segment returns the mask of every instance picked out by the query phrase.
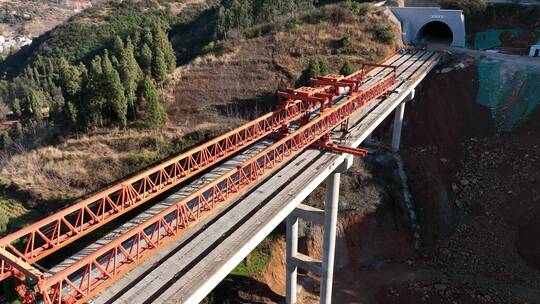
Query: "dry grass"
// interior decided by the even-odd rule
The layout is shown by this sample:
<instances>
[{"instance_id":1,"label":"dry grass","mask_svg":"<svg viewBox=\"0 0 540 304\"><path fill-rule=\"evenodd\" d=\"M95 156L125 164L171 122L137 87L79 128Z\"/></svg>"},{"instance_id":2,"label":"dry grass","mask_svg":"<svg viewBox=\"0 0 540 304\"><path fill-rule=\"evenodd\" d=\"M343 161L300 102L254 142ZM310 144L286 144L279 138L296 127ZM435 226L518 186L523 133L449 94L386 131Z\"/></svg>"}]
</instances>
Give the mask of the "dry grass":
<instances>
[{"instance_id":1,"label":"dry grass","mask_svg":"<svg viewBox=\"0 0 540 304\"><path fill-rule=\"evenodd\" d=\"M313 56L320 56L325 58L328 62L332 72L338 72L345 58L353 62L376 62L397 48L398 44L397 40L388 45L380 43L373 34L373 24L389 24L387 17L383 14L380 8L372 7L367 15L362 17L354 15L345 5L338 5L327 8L329 14L338 14L342 16L339 23L329 21L319 24L303 26L287 31L278 32L275 36L275 43L276 53L274 57L276 63L286 69L292 74L298 77L306 65L306 57ZM349 35L350 45L346 47L340 47L339 42L345 35Z\"/></svg>"},{"instance_id":2,"label":"dry grass","mask_svg":"<svg viewBox=\"0 0 540 304\"><path fill-rule=\"evenodd\" d=\"M29 195L30 201L26 202L30 207L36 201L72 200L104 187L114 181L136 172L153 163L180 151L197 140L186 141L182 138L190 128L185 129L171 127L154 131L134 130L105 130L82 136L66 139L59 145L43 147L20 153L11 157L4 158L1 162L0 179ZM205 125L205 129L215 130L217 126Z\"/></svg>"}]
</instances>

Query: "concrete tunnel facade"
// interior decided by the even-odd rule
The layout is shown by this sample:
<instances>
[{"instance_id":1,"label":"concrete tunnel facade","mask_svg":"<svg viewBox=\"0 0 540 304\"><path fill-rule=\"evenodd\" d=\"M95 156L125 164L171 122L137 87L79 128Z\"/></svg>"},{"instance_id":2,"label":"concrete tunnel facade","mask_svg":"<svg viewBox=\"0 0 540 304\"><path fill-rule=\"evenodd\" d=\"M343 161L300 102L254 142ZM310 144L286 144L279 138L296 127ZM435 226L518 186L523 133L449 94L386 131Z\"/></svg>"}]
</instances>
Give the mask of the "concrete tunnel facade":
<instances>
[{"instance_id":1,"label":"concrete tunnel facade","mask_svg":"<svg viewBox=\"0 0 540 304\"><path fill-rule=\"evenodd\" d=\"M391 11L400 22L402 27L403 42L409 44L422 44L430 42L442 43L456 47L465 47L465 24L463 12L460 10L447 10L436 7L390 7Z\"/></svg>"}]
</instances>

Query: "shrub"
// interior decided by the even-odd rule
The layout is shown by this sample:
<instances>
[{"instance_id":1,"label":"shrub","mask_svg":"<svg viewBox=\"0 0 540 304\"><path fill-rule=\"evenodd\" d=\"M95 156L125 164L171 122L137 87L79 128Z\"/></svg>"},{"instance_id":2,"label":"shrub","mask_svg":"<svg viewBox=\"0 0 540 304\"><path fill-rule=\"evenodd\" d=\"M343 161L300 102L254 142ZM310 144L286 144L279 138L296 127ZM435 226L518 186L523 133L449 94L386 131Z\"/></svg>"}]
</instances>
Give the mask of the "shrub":
<instances>
[{"instance_id":1,"label":"shrub","mask_svg":"<svg viewBox=\"0 0 540 304\"><path fill-rule=\"evenodd\" d=\"M365 16L369 12L369 8L366 6L360 3L356 2L352 2L351 5L351 9L353 13L359 16Z\"/></svg>"},{"instance_id":2,"label":"shrub","mask_svg":"<svg viewBox=\"0 0 540 304\"><path fill-rule=\"evenodd\" d=\"M376 39L383 43L388 44L389 44L393 41L394 37L394 32L391 26L389 25L384 25L378 24L374 26L373 31L375 35Z\"/></svg>"},{"instance_id":3,"label":"shrub","mask_svg":"<svg viewBox=\"0 0 540 304\"><path fill-rule=\"evenodd\" d=\"M464 14L468 15L481 12L485 10L487 6L486 0L438 0L439 4L444 8L451 9L459 9L463 10Z\"/></svg>"},{"instance_id":4,"label":"shrub","mask_svg":"<svg viewBox=\"0 0 540 304\"><path fill-rule=\"evenodd\" d=\"M302 73L302 74L296 83L296 86L301 86L308 85L310 79L315 78L319 76L329 74L328 64L324 58L320 57L311 57L308 62L308 66Z\"/></svg>"},{"instance_id":5,"label":"shrub","mask_svg":"<svg viewBox=\"0 0 540 304\"><path fill-rule=\"evenodd\" d=\"M356 70L356 68L351 64L349 60L345 60L344 64L343 65L340 70L340 74L346 76L351 74L355 72Z\"/></svg>"},{"instance_id":6,"label":"shrub","mask_svg":"<svg viewBox=\"0 0 540 304\"><path fill-rule=\"evenodd\" d=\"M265 35L269 34L275 31L275 27L274 24L265 24L257 26L254 26L249 28L244 31L244 35L248 38L254 38Z\"/></svg>"},{"instance_id":7,"label":"shrub","mask_svg":"<svg viewBox=\"0 0 540 304\"><path fill-rule=\"evenodd\" d=\"M223 41L211 41L211 42L204 46L201 51L205 54L211 53L218 54L223 54L225 51L225 47Z\"/></svg>"},{"instance_id":8,"label":"shrub","mask_svg":"<svg viewBox=\"0 0 540 304\"><path fill-rule=\"evenodd\" d=\"M342 47L346 47L350 46L351 43L350 38L350 34L348 33L346 33L340 41L341 48Z\"/></svg>"},{"instance_id":9,"label":"shrub","mask_svg":"<svg viewBox=\"0 0 540 304\"><path fill-rule=\"evenodd\" d=\"M3 132L5 133L0 134L0 149L4 150L8 150L12 145L13 143L11 138L7 132Z\"/></svg>"}]
</instances>

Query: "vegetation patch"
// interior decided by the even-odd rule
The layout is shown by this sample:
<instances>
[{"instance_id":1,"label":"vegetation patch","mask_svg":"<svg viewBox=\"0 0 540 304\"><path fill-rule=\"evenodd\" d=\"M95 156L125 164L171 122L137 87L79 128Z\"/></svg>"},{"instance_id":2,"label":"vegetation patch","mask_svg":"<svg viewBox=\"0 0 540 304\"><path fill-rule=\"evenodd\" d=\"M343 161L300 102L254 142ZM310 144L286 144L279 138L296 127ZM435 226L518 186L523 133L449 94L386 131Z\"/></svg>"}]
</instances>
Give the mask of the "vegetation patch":
<instances>
[{"instance_id":1,"label":"vegetation patch","mask_svg":"<svg viewBox=\"0 0 540 304\"><path fill-rule=\"evenodd\" d=\"M36 211L32 211L24 207L22 203L14 199L0 196L0 236L16 230L25 226L29 223L36 220L40 217Z\"/></svg>"},{"instance_id":2,"label":"vegetation patch","mask_svg":"<svg viewBox=\"0 0 540 304\"><path fill-rule=\"evenodd\" d=\"M246 276L246 277L261 273L261 272L268 263L271 257L271 245L279 239L280 235L276 230L267 237L245 258L230 274L234 276Z\"/></svg>"}]
</instances>

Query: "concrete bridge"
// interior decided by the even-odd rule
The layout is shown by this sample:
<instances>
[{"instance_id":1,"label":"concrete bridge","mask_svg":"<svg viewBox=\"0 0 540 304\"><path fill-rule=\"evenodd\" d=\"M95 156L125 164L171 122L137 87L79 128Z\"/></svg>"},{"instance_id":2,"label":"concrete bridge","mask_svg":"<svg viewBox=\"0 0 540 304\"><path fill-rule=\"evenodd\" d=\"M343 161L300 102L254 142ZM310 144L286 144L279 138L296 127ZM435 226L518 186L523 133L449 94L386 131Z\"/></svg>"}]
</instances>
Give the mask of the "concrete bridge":
<instances>
[{"instance_id":1,"label":"concrete bridge","mask_svg":"<svg viewBox=\"0 0 540 304\"><path fill-rule=\"evenodd\" d=\"M332 285L338 204L340 175L352 165L352 155L324 152L314 149L309 149L225 208L213 218L201 223L201 227L190 232L159 252L156 256L142 264L104 290L94 298L95 303L198 303L210 292L274 229L285 220L287 224L287 303L296 303L297 270L301 268L311 271L321 276L321 303L331 303ZM352 127L343 143L355 147L359 146L385 118L394 113L393 139L390 145L394 151L398 151L406 102L414 98L414 89L441 59L439 53L417 52L413 54L396 55L384 63L397 66L398 84L392 93L384 100L374 100L351 118ZM324 225L324 256L321 262L298 252L298 218ZM319 210L302 204L303 200L326 179L327 183L326 210ZM389 68L379 68L371 71L367 85L390 72ZM255 153L269 144L265 140L247 154Z\"/></svg>"},{"instance_id":2,"label":"concrete bridge","mask_svg":"<svg viewBox=\"0 0 540 304\"><path fill-rule=\"evenodd\" d=\"M296 303L297 274L300 267L321 276L321 303L331 303L340 177L351 165L355 154L363 155L364 151L358 148L385 119L394 113L393 137L390 146L395 152L399 149L405 106L414 96L415 88L438 63L441 55L433 52L416 51L395 55L368 71L363 69L348 76L332 75L316 78L313 87L278 93L286 101L281 108L205 144L145 171L5 238L0 241L1 278L16 276L27 299L36 299L40 303L82 303L88 301L95 303L198 303L209 293L279 224L286 220L287 242L286 303ZM50 269L38 269L32 265L40 258L89 233L152 198L153 204L112 231ZM324 225L323 260L317 260L298 252L298 222L299 218ZM325 211L301 204L303 200L326 179L327 195ZM267 136L271 134L281 135L277 139Z\"/></svg>"}]
</instances>

